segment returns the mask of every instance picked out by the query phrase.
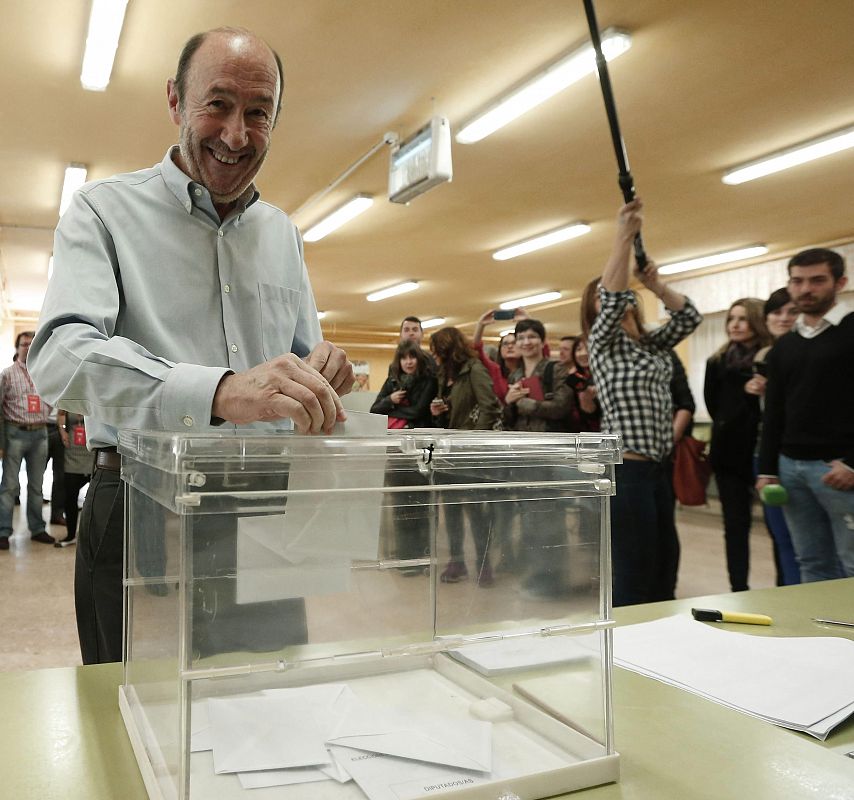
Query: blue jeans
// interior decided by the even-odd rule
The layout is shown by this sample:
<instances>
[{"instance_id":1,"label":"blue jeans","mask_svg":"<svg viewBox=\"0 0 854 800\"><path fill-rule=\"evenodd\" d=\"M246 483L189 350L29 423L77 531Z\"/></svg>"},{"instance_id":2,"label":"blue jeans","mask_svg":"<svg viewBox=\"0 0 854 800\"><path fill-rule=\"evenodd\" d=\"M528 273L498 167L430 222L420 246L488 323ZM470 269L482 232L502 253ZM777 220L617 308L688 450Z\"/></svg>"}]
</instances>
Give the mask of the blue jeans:
<instances>
[{"instance_id":1,"label":"blue jeans","mask_svg":"<svg viewBox=\"0 0 854 800\"><path fill-rule=\"evenodd\" d=\"M779 478L789 497L784 513L791 535L803 582L808 582L854 576L854 491L837 490L823 483L821 479L831 469L826 461L818 460L797 460L781 455L779 461Z\"/></svg>"},{"instance_id":2,"label":"blue jeans","mask_svg":"<svg viewBox=\"0 0 854 800\"><path fill-rule=\"evenodd\" d=\"M31 535L46 532L46 527L43 515L43 506L42 483L47 460L48 441L46 428L30 431L20 429L6 421L5 426L5 435L3 445L3 471L0 486L0 538L10 536L12 532L12 522L15 498L19 492L19 474L22 461L26 461L27 475L27 500L26 507L28 526Z\"/></svg>"}]
</instances>

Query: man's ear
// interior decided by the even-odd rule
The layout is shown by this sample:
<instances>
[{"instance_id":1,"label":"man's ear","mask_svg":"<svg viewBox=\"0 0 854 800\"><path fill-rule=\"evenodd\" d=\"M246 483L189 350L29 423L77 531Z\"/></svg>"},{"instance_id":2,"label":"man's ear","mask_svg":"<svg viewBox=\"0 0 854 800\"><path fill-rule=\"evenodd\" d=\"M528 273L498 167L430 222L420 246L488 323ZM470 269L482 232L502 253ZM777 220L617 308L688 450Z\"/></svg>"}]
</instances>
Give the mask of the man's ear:
<instances>
[{"instance_id":1,"label":"man's ear","mask_svg":"<svg viewBox=\"0 0 854 800\"><path fill-rule=\"evenodd\" d=\"M848 282L847 277L843 275L843 276L836 281L836 288L835 286L837 292L842 292L847 284Z\"/></svg>"},{"instance_id":2,"label":"man's ear","mask_svg":"<svg viewBox=\"0 0 854 800\"><path fill-rule=\"evenodd\" d=\"M170 78L167 82L167 99L170 117L174 124L179 125L181 120L181 114L179 108L180 99L176 90L174 79Z\"/></svg>"}]
</instances>

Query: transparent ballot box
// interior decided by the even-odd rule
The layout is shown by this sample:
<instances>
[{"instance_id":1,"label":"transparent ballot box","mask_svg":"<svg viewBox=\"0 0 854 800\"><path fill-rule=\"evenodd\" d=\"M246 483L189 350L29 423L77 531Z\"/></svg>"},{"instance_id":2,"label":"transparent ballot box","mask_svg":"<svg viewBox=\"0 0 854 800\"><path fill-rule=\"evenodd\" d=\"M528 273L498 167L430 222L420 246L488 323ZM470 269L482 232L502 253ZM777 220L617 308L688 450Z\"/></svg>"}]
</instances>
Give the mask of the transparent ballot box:
<instances>
[{"instance_id":1,"label":"transparent ballot box","mask_svg":"<svg viewBox=\"0 0 854 800\"><path fill-rule=\"evenodd\" d=\"M619 757L612 742L609 502L621 442L613 435L414 430L373 437L122 432L119 443L126 499L125 662L120 707L150 797L171 800L379 800L410 800L423 797L534 800L617 780Z\"/></svg>"}]
</instances>

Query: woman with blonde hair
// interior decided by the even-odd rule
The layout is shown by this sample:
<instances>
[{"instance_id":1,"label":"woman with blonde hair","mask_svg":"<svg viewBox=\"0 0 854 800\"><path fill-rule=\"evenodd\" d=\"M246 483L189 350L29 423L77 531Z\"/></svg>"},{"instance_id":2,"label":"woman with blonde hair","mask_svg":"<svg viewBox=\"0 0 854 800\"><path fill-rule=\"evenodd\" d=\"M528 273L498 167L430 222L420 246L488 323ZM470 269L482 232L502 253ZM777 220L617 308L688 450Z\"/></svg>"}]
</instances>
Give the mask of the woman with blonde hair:
<instances>
[{"instance_id":1,"label":"woman with blonde hair","mask_svg":"<svg viewBox=\"0 0 854 800\"><path fill-rule=\"evenodd\" d=\"M749 558L749 537L753 496L753 458L761 414L758 397L745 393L745 385L752 379L754 360L759 350L773 341L765 324L764 302L755 298L740 298L730 305L725 322L727 341L707 362L704 389L705 404L712 421L710 456L722 509L727 567L732 592L748 590Z\"/></svg>"}]
</instances>

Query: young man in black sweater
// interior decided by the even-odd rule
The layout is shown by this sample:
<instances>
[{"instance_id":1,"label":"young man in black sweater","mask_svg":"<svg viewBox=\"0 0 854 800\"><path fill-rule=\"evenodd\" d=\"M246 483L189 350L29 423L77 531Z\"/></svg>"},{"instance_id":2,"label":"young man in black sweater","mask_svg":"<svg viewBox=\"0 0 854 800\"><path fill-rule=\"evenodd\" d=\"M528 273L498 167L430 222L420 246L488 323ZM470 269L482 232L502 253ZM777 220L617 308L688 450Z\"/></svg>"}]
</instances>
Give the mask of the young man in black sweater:
<instances>
[{"instance_id":1,"label":"young man in black sweater","mask_svg":"<svg viewBox=\"0 0 854 800\"><path fill-rule=\"evenodd\" d=\"M760 452L758 491L770 484L781 483L788 491L788 502L784 509L804 583L854 575L854 383L854 307L836 298L846 285L844 260L833 250L818 248L800 252L789 261L789 292L800 313L794 329L778 341L768 356L768 377Z\"/></svg>"}]
</instances>

